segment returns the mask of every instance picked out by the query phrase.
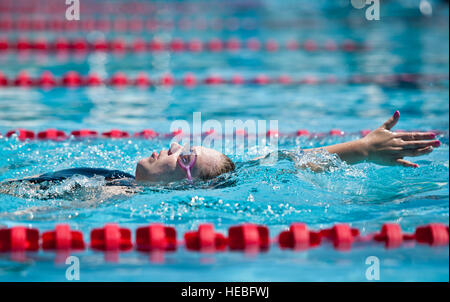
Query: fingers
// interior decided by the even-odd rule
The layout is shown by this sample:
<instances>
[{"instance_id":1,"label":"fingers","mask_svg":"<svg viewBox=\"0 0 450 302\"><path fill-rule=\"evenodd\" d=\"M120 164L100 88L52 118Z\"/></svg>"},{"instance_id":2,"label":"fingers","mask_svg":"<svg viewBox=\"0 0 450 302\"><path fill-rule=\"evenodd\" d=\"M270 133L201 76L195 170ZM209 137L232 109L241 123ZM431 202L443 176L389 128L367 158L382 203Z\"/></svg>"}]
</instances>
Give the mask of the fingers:
<instances>
[{"instance_id":1,"label":"fingers","mask_svg":"<svg viewBox=\"0 0 450 302\"><path fill-rule=\"evenodd\" d=\"M419 166L418 164L414 163L411 162L403 159L398 159L395 161L397 165L401 165L405 167L409 167L418 168Z\"/></svg>"},{"instance_id":2,"label":"fingers","mask_svg":"<svg viewBox=\"0 0 450 302\"><path fill-rule=\"evenodd\" d=\"M403 157L404 156L414 157L428 154L432 152L433 151L433 147L432 146L428 146L428 147L416 149L406 149L398 153Z\"/></svg>"},{"instance_id":3,"label":"fingers","mask_svg":"<svg viewBox=\"0 0 450 302\"><path fill-rule=\"evenodd\" d=\"M415 149L424 148L429 146L438 147L441 145L440 141L436 140L430 141L424 140L418 141L407 141L402 143L403 148L406 149Z\"/></svg>"},{"instance_id":4,"label":"fingers","mask_svg":"<svg viewBox=\"0 0 450 302\"><path fill-rule=\"evenodd\" d=\"M394 137L397 138L399 138L405 141L415 141L420 140L435 139L436 137L435 133L431 132L397 132L399 133L394 133Z\"/></svg>"},{"instance_id":5,"label":"fingers","mask_svg":"<svg viewBox=\"0 0 450 302\"><path fill-rule=\"evenodd\" d=\"M381 127L382 128L389 130L394 127L397 123L399 119L400 115L399 111L397 110L392 117L387 120Z\"/></svg>"}]
</instances>

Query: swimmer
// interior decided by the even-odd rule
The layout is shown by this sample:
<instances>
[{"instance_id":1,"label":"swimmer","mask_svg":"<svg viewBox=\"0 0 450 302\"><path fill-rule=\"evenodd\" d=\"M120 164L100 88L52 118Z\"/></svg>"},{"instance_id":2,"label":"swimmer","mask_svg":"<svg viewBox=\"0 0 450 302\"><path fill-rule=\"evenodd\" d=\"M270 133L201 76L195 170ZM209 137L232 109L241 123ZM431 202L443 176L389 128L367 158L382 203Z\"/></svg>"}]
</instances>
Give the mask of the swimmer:
<instances>
[{"instance_id":1,"label":"swimmer","mask_svg":"<svg viewBox=\"0 0 450 302\"><path fill-rule=\"evenodd\" d=\"M323 150L336 155L349 164L354 164L366 161L382 165L398 165L418 168L417 164L403 158L425 155L433 151L433 147L439 147L441 142L435 139L435 134L431 132L394 132L390 130L399 122L400 114L397 110L393 116L382 125L361 139L320 148L307 149L303 152L313 152ZM234 163L225 155L215 150L202 147L193 147L192 153L186 158L181 155L183 149L178 143L173 143L168 151L161 151L159 155L154 152L151 157L140 160L137 165L135 178L137 182L149 183L156 182L168 182L181 180L185 178L192 179L199 178L204 180L211 179L225 173L233 171L235 167ZM190 163L189 167L184 166L185 161Z\"/></svg>"},{"instance_id":2,"label":"swimmer","mask_svg":"<svg viewBox=\"0 0 450 302\"><path fill-rule=\"evenodd\" d=\"M118 186L124 188L129 188L137 184L141 185L164 184L186 180L190 182L197 179L204 180L210 180L222 174L231 172L235 170L235 165L229 157L215 150L199 146L195 146L187 150L177 143L172 143L169 150L162 150L158 155L155 151L150 157L140 160L137 164L134 176L130 174L116 170L89 168L77 168L48 173L37 176L8 182L27 181L31 183L46 183L59 182L75 175L80 175L88 177L104 177L107 186ZM400 114L397 110L385 123L361 139L314 149L303 149L304 152L326 151L332 154L336 154L340 159L349 164L355 164L363 162L370 162L382 165L393 165L418 168L417 164L405 159L405 157L415 157L428 154L436 147L440 147L440 141L435 140L435 134L431 132L396 132L391 130L399 122ZM321 171L325 169L316 164L306 165L314 171ZM257 160L261 159L270 155L268 155L254 159Z\"/></svg>"}]
</instances>

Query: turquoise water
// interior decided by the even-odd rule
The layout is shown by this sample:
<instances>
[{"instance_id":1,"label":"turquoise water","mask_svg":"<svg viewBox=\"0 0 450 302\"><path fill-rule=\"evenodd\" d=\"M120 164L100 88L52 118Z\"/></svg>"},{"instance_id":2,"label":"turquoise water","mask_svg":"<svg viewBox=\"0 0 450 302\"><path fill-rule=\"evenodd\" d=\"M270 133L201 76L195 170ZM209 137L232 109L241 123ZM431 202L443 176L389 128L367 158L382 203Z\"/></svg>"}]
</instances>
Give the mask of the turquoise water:
<instances>
[{"instance_id":1,"label":"turquoise water","mask_svg":"<svg viewBox=\"0 0 450 302\"><path fill-rule=\"evenodd\" d=\"M49 231L58 223L69 223L72 228L82 230L87 242L90 230L111 221L132 229L151 222L163 222L177 227L179 240L185 231L196 229L199 224L210 221L223 234L229 226L245 222L266 224L273 238L293 222L306 222L311 229L325 228L337 223L348 223L366 233L377 231L384 222L398 222L404 231L413 232L417 226L433 222L448 223L449 203L448 86L448 6L436 10L432 18L421 17L417 10L390 3L382 3L382 20L375 22L364 22L362 12L338 1L334 4L318 2L313 6L305 6L303 1L290 1L283 5L264 0L253 12L241 12L240 17L252 17L264 26L254 30L204 32L181 31L145 33L146 39L154 36L208 39L212 37L271 38L281 41L291 38L323 41L330 37L338 41L348 38L374 45L371 51L354 53L336 52L281 51L273 53L248 51L194 54L190 53L130 54L123 55L90 53L80 58L70 54L65 58L31 52L24 56L13 52L0 53L1 71L11 77L23 69L36 76L49 69L57 76L74 69L84 75L93 70L109 77L119 69L130 76L144 70L154 77L170 70L178 78L189 70L200 76L214 73L225 77L237 72L248 78L260 73L271 75L286 73L294 76L334 74L343 77L359 74L384 74L415 73L445 75L447 79L443 86L424 83L410 87L335 84L287 86L221 85L217 86L132 88L116 89L110 87L42 90L37 88L0 88L0 134L19 127L39 131L50 127L68 131L83 128L105 131L116 128L133 132L148 128L167 134L172 121L182 119L191 122L193 111L202 112L202 119L278 120L279 132L290 133L302 128L316 133L338 128L350 134L340 137L308 138L280 138L278 149L287 150L321 146L357 138L359 130L376 128L398 109L402 113L397 129L442 130L439 138L443 144L431 154L417 159L420 168L382 167L367 163L350 166L338 161L332 171L317 174L306 170L297 170L292 162L283 160L271 166L250 164L250 159L274 150L274 146L261 150L246 147L244 157L225 152L238 164L228 186L210 189L206 183L180 190L180 186L148 188L132 196L114 196L101 192L102 181L76 177L52 188L50 193L21 188L13 196L0 193L0 226L26 225ZM186 252L182 247L177 253L167 254L163 265L149 261L149 255L133 252L120 254L119 263L106 263L103 254L90 251L80 253L81 281L361 281L365 281L367 256L378 256L381 264L381 281L448 281L448 247L436 248L420 246L389 250L377 245L366 247L356 246L349 252L338 252L325 245L306 252L281 251L275 246L267 253L252 256L236 252L208 255ZM26 142L0 137L0 180L24 177L65 168L83 166L119 169L133 174L137 160L170 145L169 139L71 140L63 142L32 141ZM0 255L0 281L64 281L66 265L54 264L55 253L30 253L26 262L11 261L8 254ZM271 20L296 20L308 14L304 26L278 28L269 26ZM216 17L231 17L236 13L232 8L208 13ZM130 39L136 37L129 33L124 36ZM84 187L73 191L76 184ZM44 32L50 39L54 33ZM87 38L100 34L91 32Z\"/></svg>"}]
</instances>

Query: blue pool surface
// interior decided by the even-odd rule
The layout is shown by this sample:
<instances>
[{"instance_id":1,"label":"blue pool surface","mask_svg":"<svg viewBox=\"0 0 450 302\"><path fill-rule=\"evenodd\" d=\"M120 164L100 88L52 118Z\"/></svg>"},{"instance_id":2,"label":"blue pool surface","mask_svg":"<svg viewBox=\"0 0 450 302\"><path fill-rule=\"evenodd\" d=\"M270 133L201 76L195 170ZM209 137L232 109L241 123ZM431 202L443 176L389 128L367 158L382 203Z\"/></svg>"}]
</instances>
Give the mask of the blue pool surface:
<instances>
[{"instance_id":1,"label":"blue pool surface","mask_svg":"<svg viewBox=\"0 0 450 302\"><path fill-rule=\"evenodd\" d=\"M326 228L336 223L347 223L366 234L377 231L386 222L399 223L404 231L413 233L417 226L434 222L449 224L449 50L448 7L435 0L434 16L426 18L408 1L382 3L381 21L366 22L362 12L341 1L322 1L306 6L312 1L261 1L259 9L241 12L238 17L252 17L267 26L252 30L206 32L202 31L148 32L143 37L222 38L237 37L244 39L249 37L324 41L328 38L337 40L352 39L374 45L373 50L360 52L329 52L281 51L273 53L245 51L195 54L187 53L132 54L90 53L81 59L71 55L65 58L31 52L26 57L13 52L0 53L0 70L11 78L23 69L36 76L46 69L60 76L70 69L85 74L94 71L109 77L118 70L132 76L143 70L155 77L169 71L179 78L187 71L200 75L217 74L226 77L237 72L247 78L262 73L273 75L285 73L295 76L334 74L344 78L357 74L385 74L418 73L448 76L444 85L421 84L414 87L383 87L375 84L353 85L348 84L241 86L151 87L147 89L105 87L43 90L38 88L0 87L0 181L79 166L117 169L133 174L137 161L154 151L169 147L170 139L104 139L53 141L19 141L16 137L4 138L9 129L25 128L37 131L53 128L69 131L84 128L106 131L114 128L134 132L149 128L167 134L172 121L181 119L192 122L192 112L201 112L203 120L277 120L280 132L294 132L298 129L307 129L311 132L326 132L336 127L350 134L341 137L305 138L280 138L278 149L289 150L322 146L358 138L358 130L379 127L396 109L402 113L397 129L440 130L441 147L430 154L416 159L421 168L385 167L367 163L351 166L339 161L331 172L319 173L297 169L292 162L283 160L273 165L253 165L248 160L274 149L273 145L265 149L245 148L245 156L225 152L237 163L237 171L231 175L231 185L212 189L205 184L188 188L152 187L132 196L106 195L101 189L102 181L76 177L54 187L48 192L19 188L14 195L0 194L0 226L25 225L48 231L58 223L68 223L74 229L81 230L88 242L90 230L112 221L131 229L153 222L161 222L177 227L179 240L185 231L196 229L200 223L211 222L219 232L226 233L229 226L249 222L267 225L273 238L293 222L304 222L312 229ZM356 246L349 252L340 252L326 245L304 252L283 251L274 245L268 252L255 255L233 252L206 255L183 250L166 254L164 263L151 262L148 254L133 251L120 254L118 263L106 262L103 253L88 251L80 253L81 281L366 281L366 257L377 256L381 264L380 281L449 281L449 246L436 248L421 245L386 251L382 245ZM29 254L25 262L12 261L8 254L0 254L0 281L65 281L66 264L55 264L55 253L40 252ZM301 27L270 28L270 21L277 19L296 20L303 17L307 20L316 20ZM234 10L211 10L207 13L215 17L231 17ZM85 35L91 39L103 33L93 32ZM43 32L49 39L59 34ZM84 187L72 193L77 183ZM131 32L125 38L135 38Z\"/></svg>"}]
</instances>

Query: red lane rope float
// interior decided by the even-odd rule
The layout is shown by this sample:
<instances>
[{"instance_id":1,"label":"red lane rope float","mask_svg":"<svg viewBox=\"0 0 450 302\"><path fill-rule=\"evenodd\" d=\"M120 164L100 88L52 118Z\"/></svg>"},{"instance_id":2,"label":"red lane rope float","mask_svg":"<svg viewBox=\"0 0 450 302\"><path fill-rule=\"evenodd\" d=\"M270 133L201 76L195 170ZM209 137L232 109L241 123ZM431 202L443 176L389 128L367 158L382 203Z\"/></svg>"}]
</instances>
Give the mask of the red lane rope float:
<instances>
[{"instance_id":1,"label":"red lane rope float","mask_svg":"<svg viewBox=\"0 0 450 302\"><path fill-rule=\"evenodd\" d=\"M159 134L153 130L151 129L146 129L142 131L134 134L134 137L149 138L154 138L158 137Z\"/></svg>"},{"instance_id":2,"label":"red lane rope float","mask_svg":"<svg viewBox=\"0 0 450 302\"><path fill-rule=\"evenodd\" d=\"M228 245L231 250L260 250L264 251L269 249L270 242L269 235L269 231L267 227L259 225L251 224L245 224L238 226L230 227L228 231Z\"/></svg>"},{"instance_id":3,"label":"red lane rope float","mask_svg":"<svg viewBox=\"0 0 450 302\"><path fill-rule=\"evenodd\" d=\"M39 77L35 78L31 77L27 71L21 71L12 80L0 72L0 89L3 87L34 87L51 88L57 86L61 86L70 88L83 87L89 87L103 85L119 88L128 87L148 87L157 85L166 86L183 86L190 87L200 84L211 86L224 85L224 84L233 85L253 85L256 87L272 84L277 85L320 85L329 84L364 85L371 84L389 87L402 86L416 86L433 84L436 85L444 85L448 80L448 74L406 74L384 75L354 75L347 78L338 78L332 75L319 77L311 76L295 77L287 75L270 76L263 74L259 74L253 77L245 78L238 74L225 78L219 75L213 74L200 79L192 73L188 72L181 78L175 78L172 74L168 73L162 75L158 78L151 79L145 72L141 72L134 78L129 78L124 72L116 72L109 78L103 79L94 73L83 76L74 71L69 71L60 77L56 77L49 71L43 71Z\"/></svg>"},{"instance_id":4,"label":"red lane rope float","mask_svg":"<svg viewBox=\"0 0 450 302\"><path fill-rule=\"evenodd\" d=\"M102 135L103 137L110 138L126 138L130 137L129 133L128 132L115 129L114 129L107 132L103 132Z\"/></svg>"},{"instance_id":5,"label":"red lane rope float","mask_svg":"<svg viewBox=\"0 0 450 302\"><path fill-rule=\"evenodd\" d=\"M65 140L68 138L65 132L61 130L53 129L47 129L47 130L39 132L38 131L37 137L38 139L45 140L51 140L60 141Z\"/></svg>"},{"instance_id":6,"label":"red lane rope float","mask_svg":"<svg viewBox=\"0 0 450 302\"><path fill-rule=\"evenodd\" d=\"M14 252L19 251L37 251L39 248L39 230L35 229L26 228L21 226L18 226L7 229L0 229L0 252L10 251Z\"/></svg>"},{"instance_id":7,"label":"red lane rope float","mask_svg":"<svg viewBox=\"0 0 450 302\"><path fill-rule=\"evenodd\" d=\"M199 226L197 231L189 232L184 233L184 239L186 247L189 250L208 252L221 251L225 250L227 246L227 239L224 235L215 232L212 224L203 224Z\"/></svg>"},{"instance_id":8,"label":"red lane rope float","mask_svg":"<svg viewBox=\"0 0 450 302\"><path fill-rule=\"evenodd\" d=\"M130 138L155 139L159 138L164 139L184 135L181 129L166 134L157 132L152 129L145 129L139 132L132 134L126 131L115 129L99 134L99 132L94 130L89 129L73 130L68 136L63 130L49 129L36 133L30 130L20 128L9 131L5 134L6 138L16 137L19 141L34 140L34 139L43 140L64 141L70 139L72 135L75 139L96 138L102 138L119 139ZM285 133L281 133L277 130L268 130L265 135L269 138L278 137L276 138L304 137L308 138L341 137L351 135L355 135L364 137L372 130L364 129L358 132L347 132L337 129L333 129L327 132L312 133L305 129L301 129L294 132ZM233 136L239 136L254 137L259 136L256 134L248 134L245 129L235 129ZM192 135L193 136L213 136L219 138L225 136L216 133L213 128L200 134ZM436 130L429 131L435 136L446 133L446 131Z\"/></svg>"},{"instance_id":9,"label":"red lane rope float","mask_svg":"<svg viewBox=\"0 0 450 302\"><path fill-rule=\"evenodd\" d=\"M137 250L142 251L175 251L177 247L176 232L175 228L162 225L163 224L152 224L145 227L141 227L136 230L136 246Z\"/></svg>"},{"instance_id":10,"label":"red lane rope float","mask_svg":"<svg viewBox=\"0 0 450 302\"><path fill-rule=\"evenodd\" d=\"M131 236L131 231L125 228L121 228L116 224L110 223L112 224L107 224L102 228L93 229L91 232L91 248L95 250L108 251L124 251L132 249Z\"/></svg>"},{"instance_id":11,"label":"red lane rope float","mask_svg":"<svg viewBox=\"0 0 450 302\"><path fill-rule=\"evenodd\" d=\"M83 234L79 231L72 231L69 225L65 224L61 224L56 226L54 231L43 232L41 239L42 241L42 250L85 250L85 244L83 238Z\"/></svg>"},{"instance_id":12,"label":"red lane rope float","mask_svg":"<svg viewBox=\"0 0 450 302\"><path fill-rule=\"evenodd\" d=\"M414 235L417 241L417 242L424 243L435 246L444 245L448 244L449 240L449 227L444 225L440 224L433 223L425 226L418 227Z\"/></svg>"},{"instance_id":13,"label":"red lane rope float","mask_svg":"<svg viewBox=\"0 0 450 302\"><path fill-rule=\"evenodd\" d=\"M81 51L126 52L158 52L162 51L198 53L207 51L212 52L220 52L227 51L234 52L242 50L274 52L281 51L299 51L301 50L309 52L322 51L342 51L346 52L367 51L371 49L367 44L348 39L339 42L332 40L323 41L306 40L302 42L293 39L282 42L277 41L273 39L262 41L256 38L252 38L242 41L237 38L232 38L224 40L216 38L206 41L195 38L188 40L183 40L179 38L175 38L169 41L163 41L158 39L146 40L138 38L132 41L126 41L120 38L116 38L111 40L99 39L91 41L81 38L75 38L71 40L61 37L49 41L44 38L40 38L30 39L26 37L21 37L15 40L0 37L0 51L29 51L34 50L42 52Z\"/></svg>"},{"instance_id":14,"label":"red lane rope float","mask_svg":"<svg viewBox=\"0 0 450 302\"><path fill-rule=\"evenodd\" d=\"M417 227L413 234L404 234L398 224L388 223L383 225L380 232L361 236L359 230L346 224L337 224L330 228L317 231L308 230L307 226L302 223L293 223L288 230L282 232L274 238L270 239L268 230L266 226L247 223L230 227L228 231L228 236L215 232L212 224L200 224L197 231L189 231L184 234L184 241L177 241L176 228L157 223L137 228L134 243L132 241L131 230L112 223L100 228L96 228L91 231L89 247L94 250L109 252L129 251L134 248L139 251L147 252L160 251L176 251L178 247L184 244L186 250L203 252L238 251L267 251L273 245L278 245L280 249L290 249L300 251L320 246L324 241L330 241L336 250L347 251L351 249L353 243L359 243L384 242L387 249L398 248L406 241L413 241L435 247L449 245L449 227L439 222ZM44 232L40 237L38 229L17 226L0 230L0 252L14 252L37 251L41 248L45 251L53 250L57 251L84 250L86 245L81 232L72 230L67 224L58 224L54 230Z\"/></svg>"},{"instance_id":15,"label":"red lane rope float","mask_svg":"<svg viewBox=\"0 0 450 302\"><path fill-rule=\"evenodd\" d=\"M98 132L94 130L84 129L80 129L82 130L75 130L71 132L71 135L78 138L93 138L98 137Z\"/></svg>"},{"instance_id":16,"label":"red lane rope float","mask_svg":"<svg viewBox=\"0 0 450 302\"><path fill-rule=\"evenodd\" d=\"M281 232L278 238L278 241L280 248L284 249L305 250L309 248L318 246L321 242L321 236L319 232L308 231L306 224L300 223L295 223L290 226L289 230Z\"/></svg>"},{"instance_id":17,"label":"red lane rope float","mask_svg":"<svg viewBox=\"0 0 450 302\"><path fill-rule=\"evenodd\" d=\"M12 130L6 133L6 137L10 137L14 135L16 135L19 140L23 141L28 139L29 140L33 140L35 137L35 133L32 131L24 129L15 129L17 130Z\"/></svg>"},{"instance_id":18,"label":"red lane rope float","mask_svg":"<svg viewBox=\"0 0 450 302\"><path fill-rule=\"evenodd\" d=\"M354 242L354 238L359 236L360 234L358 229L351 229L348 225L344 224L338 224L329 229L325 229L320 231L320 236L327 239L332 241L335 248L341 250L349 250Z\"/></svg>"},{"instance_id":19,"label":"red lane rope float","mask_svg":"<svg viewBox=\"0 0 450 302\"><path fill-rule=\"evenodd\" d=\"M373 240L381 242L385 242L385 246L388 248L394 248L399 247L403 243L404 237L404 236L399 225L390 223L391 224L384 224L382 227L381 231L373 236Z\"/></svg>"}]
</instances>

